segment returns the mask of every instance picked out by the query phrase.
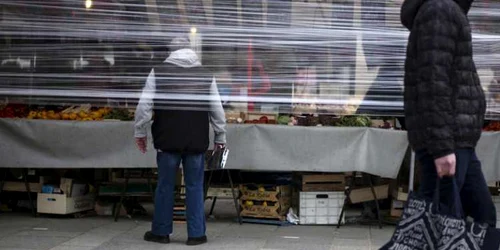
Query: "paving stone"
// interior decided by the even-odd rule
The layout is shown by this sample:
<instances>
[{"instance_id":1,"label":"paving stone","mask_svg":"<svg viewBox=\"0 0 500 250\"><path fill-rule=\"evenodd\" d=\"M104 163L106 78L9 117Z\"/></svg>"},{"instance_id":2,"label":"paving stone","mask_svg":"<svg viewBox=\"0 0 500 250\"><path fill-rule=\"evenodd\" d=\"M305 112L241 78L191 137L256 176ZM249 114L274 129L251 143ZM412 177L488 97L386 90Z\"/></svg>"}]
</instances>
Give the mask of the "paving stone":
<instances>
[{"instance_id":1,"label":"paving stone","mask_svg":"<svg viewBox=\"0 0 500 250\"><path fill-rule=\"evenodd\" d=\"M101 229L97 229L86 233L72 239L64 243L63 245L74 246L91 246L95 247L99 246L104 243L109 241L121 233L123 232L119 231L106 231Z\"/></svg>"},{"instance_id":2,"label":"paving stone","mask_svg":"<svg viewBox=\"0 0 500 250\"><path fill-rule=\"evenodd\" d=\"M64 231L44 230L36 230L30 229L32 230L24 230L19 232L14 236L27 236L48 237L63 237L74 238L84 233L81 232L72 232Z\"/></svg>"},{"instance_id":3,"label":"paving stone","mask_svg":"<svg viewBox=\"0 0 500 250\"><path fill-rule=\"evenodd\" d=\"M49 249L52 250L93 250L94 248L95 247L78 246L74 246L60 245L62 246L57 246L53 248Z\"/></svg>"},{"instance_id":4,"label":"paving stone","mask_svg":"<svg viewBox=\"0 0 500 250\"><path fill-rule=\"evenodd\" d=\"M143 238L144 233L152 228L150 218L139 220L122 219L115 223L111 217L98 217L75 219L33 218L29 214L8 216L4 214L0 215L0 250L124 250L167 250L171 249L182 250L226 250L271 250L275 249L286 250L304 249L311 250L375 250L387 242L392 235L395 227L385 226L382 230L377 227L346 225L337 230L334 226L297 226L281 227L269 225L247 224L240 225L234 222L234 217L231 209L227 209L227 219L208 220L207 227L208 243L200 246L186 246L187 230L185 224L175 224L174 233L171 237L172 243L167 245L145 242ZM44 228L47 230L34 230L34 228Z\"/></svg>"},{"instance_id":5,"label":"paving stone","mask_svg":"<svg viewBox=\"0 0 500 250\"><path fill-rule=\"evenodd\" d=\"M268 225L246 224L241 225L237 224L232 224L229 226L221 230L221 234L223 237L248 238L266 238L272 236L276 233L278 226Z\"/></svg>"},{"instance_id":6,"label":"paving stone","mask_svg":"<svg viewBox=\"0 0 500 250\"><path fill-rule=\"evenodd\" d=\"M329 238L325 237L275 237L268 239L263 249L277 249L298 250L310 250L308 249L317 250L330 249L334 238L330 236Z\"/></svg>"},{"instance_id":7,"label":"paving stone","mask_svg":"<svg viewBox=\"0 0 500 250\"><path fill-rule=\"evenodd\" d=\"M348 226L343 226L338 229L336 229L334 233L335 237L335 238L348 239L370 239L370 228L368 227L356 226L352 226L346 225Z\"/></svg>"},{"instance_id":8,"label":"paving stone","mask_svg":"<svg viewBox=\"0 0 500 250\"><path fill-rule=\"evenodd\" d=\"M34 250L32 249L18 248L4 247L0 247L0 250Z\"/></svg>"},{"instance_id":9,"label":"paving stone","mask_svg":"<svg viewBox=\"0 0 500 250\"><path fill-rule=\"evenodd\" d=\"M288 226L278 227L274 235L277 236L287 236L308 237L322 237L331 239L335 236L336 228L332 226L308 226L298 225L296 226Z\"/></svg>"},{"instance_id":10,"label":"paving stone","mask_svg":"<svg viewBox=\"0 0 500 250\"><path fill-rule=\"evenodd\" d=\"M116 231L127 231L137 227L144 224L139 223L138 221L128 220L119 220L118 222L114 222L98 227L97 229L109 230Z\"/></svg>"},{"instance_id":11,"label":"paving stone","mask_svg":"<svg viewBox=\"0 0 500 250\"><path fill-rule=\"evenodd\" d=\"M0 246L7 248L7 247L14 248L37 249L49 249L58 245L71 239L72 238L66 237L53 237L47 236L43 237L33 236L11 236L0 239Z\"/></svg>"},{"instance_id":12,"label":"paving stone","mask_svg":"<svg viewBox=\"0 0 500 250\"><path fill-rule=\"evenodd\" d=\"M103 244L93 249L94 250L159 250L164 246L161 244L147 242L144 242L140 244L128 243L111 241Z\"/></svg>"},{"instance_id":13,"label":"paving stone","mask_svg":"<svg viewBox=\"0 0 500 250\"><path fill-rule=\"evenodd\" d=\"M332 245L332 249L335 250L353 250L357 249L362 250L366 250L370 248L371 243L369 239L349 239L335 238L333 241Z\"/></svg>"}]
</instances>

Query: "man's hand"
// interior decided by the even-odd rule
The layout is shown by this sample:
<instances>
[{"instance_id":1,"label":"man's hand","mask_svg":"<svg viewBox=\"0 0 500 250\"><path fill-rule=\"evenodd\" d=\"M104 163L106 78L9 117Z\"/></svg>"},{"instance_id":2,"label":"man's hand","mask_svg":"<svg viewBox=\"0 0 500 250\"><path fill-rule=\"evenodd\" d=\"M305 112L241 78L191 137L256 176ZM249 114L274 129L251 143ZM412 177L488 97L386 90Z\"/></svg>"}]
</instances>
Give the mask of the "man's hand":
<instances>
[{"instance_id":1,"label":"man's hand","mask_svg":"<svg viewBox=\"0 0 500 250\"><path fill-rule=\"evenodd\" d=\"M146 153L147 149L147 137L141 137L139 138L135 138L136 142L136 144L138 148L142 153Z\"/></svg>"},{"instance_id":2,"label":"man's hand","mask_svg":"<svg viewBox=\"0 0 500 250\"><path fill-rule=\"evenodd\" d=\"M225 144L215 143L214 146L214 150L225 148Z\"/></svg>"},{"instance_id":3,"label":"man's hand","mask_svg":"<svg viewBox=\"0 0 500 250\"><path fill-rule=\"evenodd\" d=\"M445 176L454 176L456 171L456 156L455 154L451 154L437 159L435 161L436 170L439 177L441 178Z\"/></svg>"}]
</instances>

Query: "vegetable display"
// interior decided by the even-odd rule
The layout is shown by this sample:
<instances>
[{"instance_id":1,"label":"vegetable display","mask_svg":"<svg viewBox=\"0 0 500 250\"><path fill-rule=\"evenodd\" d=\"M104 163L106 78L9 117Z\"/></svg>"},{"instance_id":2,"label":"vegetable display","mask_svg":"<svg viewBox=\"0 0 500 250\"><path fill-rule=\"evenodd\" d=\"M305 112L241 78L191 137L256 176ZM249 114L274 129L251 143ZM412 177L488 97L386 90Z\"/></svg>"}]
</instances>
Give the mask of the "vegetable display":
<instances>
[{"instance_id":1,"label":"vegetable display","mask_svg":"<svg viewBox=\"0 0 500 250\"><path fill-rule=\"evenodd\" d=\"M498 121L492 121L494 122L490 122L484 129L484 131L500 131L500 122Z\"/></svg>"},{"instance_id":2,"label":"vegetable display","mask_svg":"<svg viewBox=\"0 0 500 250\"><path fill-rule=\"evenodd\" d=\"M365 116L345 116L344 118L343 116L337 124L337 126L354 127L370 127L371 125L371 119Z\"/></svg>"},{"instance_id":3,"label":"vegetable display","mask_svg":"<svg viewBox=\"0 0 500 250\"><path fill-rule=\"evenodd\" d=\"M128 110L124 109L114 109L104 116L104 119L111 119L125 121L129 121L133 120L133 116Z\"/></svg>"},{"instance_id":4,"label":"vegetable display","mask_svg":"<svg viewBox=\"0 0 500 250\"><path fill-rule=\"evenodd\" d=\"M19 104L9 104L2 108L0 108L0 118L21 118L26 117L27 110L26 106Z\"/></svg>"}]
</instances>

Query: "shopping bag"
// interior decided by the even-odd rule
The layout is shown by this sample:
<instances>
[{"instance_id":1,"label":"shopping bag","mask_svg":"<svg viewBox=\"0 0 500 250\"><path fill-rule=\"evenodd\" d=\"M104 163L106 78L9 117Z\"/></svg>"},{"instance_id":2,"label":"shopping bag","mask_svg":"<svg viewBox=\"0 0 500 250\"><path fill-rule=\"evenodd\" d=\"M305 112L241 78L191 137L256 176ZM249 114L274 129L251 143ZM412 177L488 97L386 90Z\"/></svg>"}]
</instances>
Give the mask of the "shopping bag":
<instances>
[{"instance_id":1,"label":"shopping bag","mask_svg":"<svg viewBox=\"0 0 500 250\"><path fill-rule=\"evenodd\" d=\"M462 217L462 206L460 200L459 191L454 178L452 179L453 189L453 204L448 204L450 211L445 213L443 211L439 196L439 186L440 180L437 181L436 189L433 200L428 200L415 193L411 194L404 209L403 214L390 241L380 249L383 250L489 250L498 250L500 246L500 235L499 231L484 224L472 223L467 223Z\"/></svg>"},{"instance_id":2,"label":"shopping bag","mask_svg":"<svg viewBox=\"0 0 500 250\"><path fill-rule=\"evenodd\" d=\"M215 148L209 156L207 160L207 169L209 170L213 170L224 169L226 164L229 153L229 149L226 147L218 147L220 148Z\"/></svg>"}]
</instances>

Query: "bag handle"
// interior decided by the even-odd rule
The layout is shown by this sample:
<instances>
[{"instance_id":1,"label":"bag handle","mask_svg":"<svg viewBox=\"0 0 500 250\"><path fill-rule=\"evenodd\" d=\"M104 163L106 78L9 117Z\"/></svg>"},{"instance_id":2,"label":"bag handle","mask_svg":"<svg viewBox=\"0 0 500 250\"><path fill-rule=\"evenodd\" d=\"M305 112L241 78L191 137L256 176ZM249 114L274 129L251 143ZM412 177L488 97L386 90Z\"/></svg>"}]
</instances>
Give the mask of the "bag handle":
<instances>
[{"instance_id":1,"label":"bag handle","mask_svg":"<svg viewBox=\"0 0 500 250\"><path fill-rule=\"evenodd\" d=\"M459 190L455 177L451 177L452 185L452 201L451 208L451 212L453 216L460 218L462 217L462 206L460 197ZM442 180L439 176L436 182L436 188L434 193L433 202L437 212L441 211L440 210L440 184Z\"/></svg>"}]
</instances>

